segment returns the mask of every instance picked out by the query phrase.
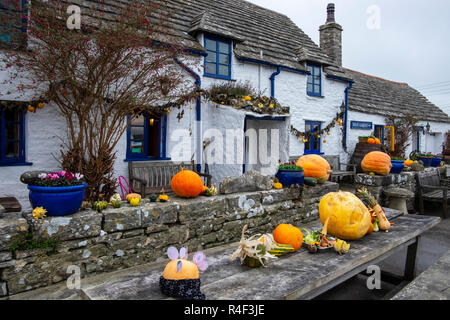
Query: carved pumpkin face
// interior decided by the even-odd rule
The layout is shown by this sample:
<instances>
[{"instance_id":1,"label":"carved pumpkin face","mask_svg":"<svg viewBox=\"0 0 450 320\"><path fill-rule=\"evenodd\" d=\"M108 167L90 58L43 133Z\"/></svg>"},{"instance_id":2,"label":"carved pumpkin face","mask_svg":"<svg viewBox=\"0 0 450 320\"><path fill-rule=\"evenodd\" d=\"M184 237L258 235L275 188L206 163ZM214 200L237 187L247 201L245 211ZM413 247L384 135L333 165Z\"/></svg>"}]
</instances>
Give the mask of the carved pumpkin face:
<instances>
[{"instance_id":1,"label":"carved pumpkin face","mask_svg":"<svg viewBox=\"0 0 450 320\"><path fill-rule=\"evenodd\" d=\"M371 223L371 216L367 208L361 200L352 193L339 191L340 192L335 192L329 193L322 198L319 204L319 212L322 225L329 217L328 227L327 229L329 234L335 237L346 240L356 240L362 238L367 232Z\"/></svg>"},{"instance_id":2,"label":"carved pumpkin face","mask_svg":"<svg viewBox=\"0 0 450 320\"><path fill-rule=\"evenodd\" d=\"M202 193L204 185L202 180L198 174L192 171L188 170L183 170L178 173L174 175L171 181L171 187L174 193L178 196L182 198L194 198L198 196Z\"/></svg>"},{"instance_id":3,"label":"carved pumpkin face","mask_svg":"<svg viewBox=\"0 0 450 320\"><path fill-rule=\"evenodd\" d=\"M331 168L327 160L322 157L318 155L304 155L298 159L296 165L302 167L304 171L304 176L313 178L317 179L318 183L323 183L329 179L331 171Z\"/></svg>"},{"instance_id":4,"label":"carved pumpkin face","mask_svg":"<svg viewBox=\"0 0 450 320\"><path fill-rule=\"evenodd\" d=\"M383 152L378 151L374 151L367 154L362 161L361 164L363 171L370 174L372 172L381 175L385 176L389 174L391 170L392 166L391 159L389 155Z\"/></svg>"},{"instance_id":5,"label":"carved pumpkin face","mask_svg":"<svg viewBox=\"0 0 450 320\"><path fill-rule=\"evenodd\" d=\"M173 260L169 262L166 266L164 270L163 277L167 280L178 280L195 279L199 279L199 271L197 265L194 263L184 259L176 259L178 260Z\"/></svg>"}]
</instances>

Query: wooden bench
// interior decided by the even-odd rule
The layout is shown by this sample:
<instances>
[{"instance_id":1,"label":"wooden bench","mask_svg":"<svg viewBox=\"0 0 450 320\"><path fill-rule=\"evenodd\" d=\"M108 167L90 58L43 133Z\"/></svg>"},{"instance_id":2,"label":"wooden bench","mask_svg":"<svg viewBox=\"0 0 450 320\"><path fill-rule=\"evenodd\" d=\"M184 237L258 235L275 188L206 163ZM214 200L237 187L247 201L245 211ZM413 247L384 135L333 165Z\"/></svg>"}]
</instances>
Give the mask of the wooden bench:
<instances>
[{"instance_id":1,"label":"wooden bench","mask_svg":"<svg viewBox=\"0 0 450 320\"><path fill-rule=\"evenodd\" d=\"M326 159L330 165L333 172L331 173L330 177L330 181L338 182L343 178L348 176L352 178L353 182L356 176L356 169L357 165L351 164L343 163L340 161L340 157L337 155L323 155L322 157ZM352 168L349 171L348 168Z\"/></svg>"},{"instance_id":2,"label":"wooden bench","mask_svg":"<svg viewBox=\"0 0 450 320\"><path fill-rule=\"evenodd\" d=\"M357 241L350 241L351 247L347 254L340 256L334 250L313 254L308 253L305 248L272 261L267 268L251 268L241 265L239 260L230 261L231 254L238 248L238 242L204 250L211 267L201 275L201 289L208 300L259 300L312 299L345 281L367 270L368 266L375 265L392 255L401 253L407 248L407 253L403 278L411 282L416 276L416 254L421 234L438 224L442 219L432 216L410 215L405 216L399 211L385 208L389 220L395 223L389 232L379 232L368 235ZM148 300L171 299L163 295L159 287L159 279L168 261L166 260L86 278L81 280L81 289L77 292L68 289L66 283L13 296L9 299L53 298L65 297L69 299L114 300ZM298 226L320 230L322 225L318 219L311 223Z\"/></svg>"},{"instance_id":3,"label":"wooden bench","mask_svg":"<svg viewBox=\"0 0 450 320\"><path fill-rule=\"evenodd\" d=\"M448 277L448 272L450 269L450 249L436 262L418 276L415 280L411 282L395 295L391 300L450 300L450 277Z\"/></svg>"},{"instance_id":4,"label":"wooden bench","mask_svg":"<svg viewBox=\"0 0 450 320\"><path fill-rule=\"evenodd\" d=\"M447 179L441 179L440 174L438 170L426 172L421 172L417 174L417 186L419 202L420 213L424 215L424 201L437 202L442 203L443 208L444 218L447 218L448 201L450 198L450 194L448 191L450 188Z\"/></svg>"},{"instance_id":5,"label":"wooden bench","mask_svg":"<svg viewBox=\"0 0 450 320\"><path fill-rule=\"evenodd\" d=\"M171 180L174 175L180 171L182 166L185 170L190 170L196 172L196 165L192 162L183 162L183 163L168 161L140 161L136 162L128 162L130 186L134 192L139 192L144 197L153 193L157 194L162 192L162 188L167 193L171 193ZM207 173L198 173L202 178L204 185L210 187L212 176Z\"/></svg>"}]
</instances>

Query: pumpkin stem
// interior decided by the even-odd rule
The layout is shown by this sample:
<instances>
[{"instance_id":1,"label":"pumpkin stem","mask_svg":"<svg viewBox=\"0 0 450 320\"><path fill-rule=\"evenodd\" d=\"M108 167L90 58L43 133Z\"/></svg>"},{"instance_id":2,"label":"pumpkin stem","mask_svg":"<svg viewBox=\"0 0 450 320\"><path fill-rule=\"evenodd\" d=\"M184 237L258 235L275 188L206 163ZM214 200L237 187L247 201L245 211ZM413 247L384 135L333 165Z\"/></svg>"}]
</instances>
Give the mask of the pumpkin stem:
<instances>
[{"instance_id":1,"label":"pumpkin stem","mask_svg":"<svg viewBox=\"0 0 450 320\"><path fill-rule=\"evenodd\" d=\"M330 217L328 217L325 222L323 226L323 228L321 233L325 236L327 235L327 228Z\"/></svg>"}]
</instances>

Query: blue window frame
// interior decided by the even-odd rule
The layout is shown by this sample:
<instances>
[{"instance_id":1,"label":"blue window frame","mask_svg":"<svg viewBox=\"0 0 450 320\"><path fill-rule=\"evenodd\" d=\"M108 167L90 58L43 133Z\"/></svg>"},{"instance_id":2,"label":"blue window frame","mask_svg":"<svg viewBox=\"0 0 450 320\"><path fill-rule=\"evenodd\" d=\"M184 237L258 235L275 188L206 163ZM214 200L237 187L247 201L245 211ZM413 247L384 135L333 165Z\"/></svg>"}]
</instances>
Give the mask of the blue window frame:
<instances>
[{"instance_id":1,"label":"blue window frame","mask_svg":"<svg viewBox=\"0 0 450 320\"><path fill-rule=\"evenodd\" d=\"M322 96L322 75L321 66L309 64L307 65L307 69L311 74L312 75L308 75L307 82L307 94L313 96Z\"/></svg>"},{"instance_id":2,"label":"blue window frame","mask_svg":"<svg viewBox=\"0 0 450 320\"><path fill-rule=\"evenodd\" d=\"M24 126L25 115L23 111L17 108L15 109L6 109L0 110L0 165L4 166L9 165L14 165L25 164L25 130Z\"/></svg>"},{"instance_id":3,"label":"blue window frame","mask_svg":"<svg viewBox=\"0 0 450 320\"><path fill-rule=\"evenodd\" d=\"M160 117L152 115L143 114L136 117L129 125L127 129L127 146L126 161L131 161L166 160L171 160L166 157L167 152L166 147L167 123L167 116L162 116Z\"/></svg>"},{"instance_id":4,"label":"blue window frame","mask_svg":"<svg viewBox=\"0 0 450 320\"><path fill-rule=\"evenodd\" d=\"M207 55L204 61L204 69L205 67L204 75L206 76L231 80L231 67L232 49L232 45L231 40L223 39L208 35L205 35L204 40L204 46L207 51Z\"/></svg>"},{"instance_id":5,"label":"blue window frame","mask_svg":"<svg viewBox=\"0 0 450 320\"><path fill-rule=\"evenodd\" d=\"M385 127L382 125L375 125L374 130L374 136L379 139L382 144L384 145L385 143Z\"/></svg>"},{"instance_id":6,"label":"blue window frame","mask_svg":"<svg viewBox=\"0 0 450 320\"><path fill-rule=\"evenodd\" d=\"M321 154L321 138L317 136L314 136L314 137L308 140L305 144L304 154ZM321 130L321 122L315 121L305 121L305 132L310 133L319 133Z\"/></svg>"}]
</instances>

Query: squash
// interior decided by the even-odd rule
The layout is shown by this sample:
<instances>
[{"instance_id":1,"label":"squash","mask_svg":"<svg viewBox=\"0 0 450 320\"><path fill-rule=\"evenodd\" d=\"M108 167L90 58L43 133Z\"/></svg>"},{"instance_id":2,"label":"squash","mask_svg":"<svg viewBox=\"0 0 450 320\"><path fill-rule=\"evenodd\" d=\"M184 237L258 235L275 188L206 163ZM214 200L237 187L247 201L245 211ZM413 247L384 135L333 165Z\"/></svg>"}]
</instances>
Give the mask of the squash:
<instances>
[{"instance_id":1,"label":"squash","mask_svg":"<svg viewBox=\"0 0 450 320\"><path fill-rule=\"evenodd\" d=\"M279 244L290 245L292 246L294 251L298 251L301 246L303 241L303 235L300 229L290 224L279 224L273 232L273 237L275 241Z\"/></svg>"},{"instance_id":2,"label":"squash","mask_svg":"<svg viewBox=\"0 0 450 320\"><path fill-rule=\"evenodd\" d=\"M367 141L368 144L376 144L376 140L373 138L368 138Z\"/></svg>"},{"instance_id":3,"label":"squash","mask_svg":"<svg viewBox=\"0 0 450 320\"><path fill-rule=\"evenodd\" d=\"M346 240L356 240L361 238L366 235L370 227L371 221L371 216L365 204L355 195L349 192L338 191L340 192L331 192L321 198L319 205L319 211L320 219L323 225L329 217L327 229L328 234L335 237Z\"/></svg>"},{"instance_id":4,"label":"squash","mask_svg":"<svg viewBox=\"0 0 450 320\"><path fill-rule=\"evenodd\" d=\"M173 260L168 263L165 268L163 274L164 279L169 280L178 280L195 279L199 279L199 271L197 265L194 263L184 259L176 259L178 260ZM179 267L179 262L181 265L181 270Z\"/></svg>"},{"instance_id":5,"label":"squash","mask_svg":"<svg viewBox=\"0 0 450 320\"><path fill-rule=\"evenodd\" d=\"M391 170L392 166L391 159L389 155L383 152L378 151L374 151L367 154L363 159L361 163L362 170L367 173L373 172L380 175L385 176L389 174Z\"/></svg>"},{"instance_id":6,"label":"squash","mask_svg":"<svg viewBox=\"0 0 450 320\"><path fill-rule=\"evenodd\" d=\"M304 171L304 176L306 177L315 178L319 184L326 182L330 178L331 168L327 160L322 157L318 155L312 155L305 155L299 158L296 165L302 167Z\"/></svg>"},{"instance_id":7,"label":"squash","mask_svg":"<svg viewBox=\"0 0 450 320\"><path fill-rule=\"evenodd\" d=\"M194 198L198 196L202 193L204 189L204 185L202 180L200 176L196 173L192 171L183 169L172 177L171 184L172 191L178 196L182 198Z\"/></svg>"},{"instance_id":8,"label":"squash","mask_svg":"<svg viewBox=\"0 0 450 320\"><path fill-rule=\"evenodd\" d=\"M129 193L126 197L126 199L129 203L131 199L134 198L139 198L137 199L141 200L141 195L136 193Z\"/></svg>"},{"instance_id":9,"label":"squash","mask_svg":"<svg viewBox=\"0 0 450 320\"><path fill-rule=\"evenodd\" d=\"M304 184L310 186L316 186L318 182L317 183L317 179L308 177L307 177L305 178L304 179Z\"/></svg>"},{"instance_id":10,"label":"squash","mask_svg":"<svg viewBox=\"0 0 450 320\"><path fill-rule=\"evenodd\" d=\"M380 145L381 145L381 142L379 138L375 138L375 144Z\"/></svg>"},{"instance_id":11,"label":"squash","mask_svg":"<svg viewBox=\"0 0 450 320\"><path fill-rule=\"evenodd\" d=\"M214 196L217 195L218 191L216 187L214 186L216 185L213 185L205 191L205 195L208 197Z\"/></svg>"},{"instance_id":12,"label":"squash","mask_svg":"<svg viewBox=\"0 0 450 320\"><path fill-rule=\"evenodd\" d=\"M140 198L136 197L135 198L131 198L129 202L132 207L134 207L139 206L140 202Z\"/></svg>"},{"instance_id":13,"label":"squash","mask_svg":"<svg viewBox=\"0 0 450 320\"><path fill-rule=\"evenodd\" d=\"M283 185L280 183L275 183L274 186L275 189L283 189Z\"/></svg>"},{"instance_id":14,"label":"squash","mask_svg":"<svg viewBox=\"0 0 450 320\"><path fill-rule=\"evenodd\" d=\"M268 251L268 253L273 255L275 256L279 256L292 252L294 252L294 249L292 245L280 244L276 244L278 245L274 248Z\"/></svg>"},{"instance_id":15,"label":"squash","mask_svg":"<svg viewBox=\"0 0 450 320\"><path fill-rule=\"evenodd\" d=\"M408 167L413 163L415 162L412 160L405 160L404 163L405 166Z\"/></svg>"}]
</instances>

